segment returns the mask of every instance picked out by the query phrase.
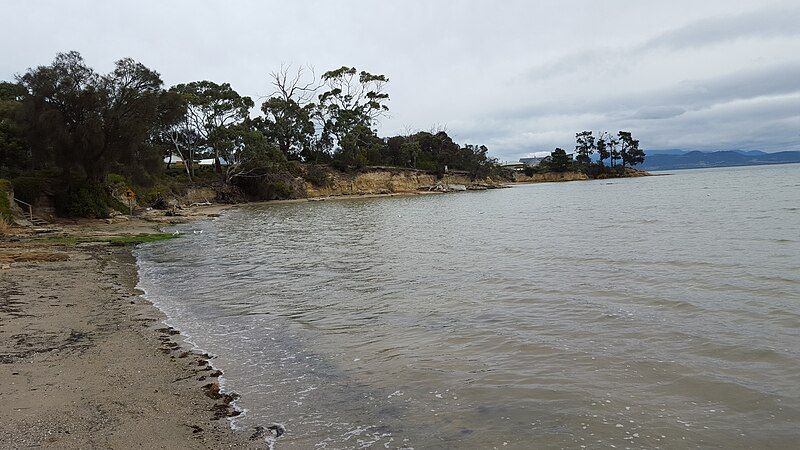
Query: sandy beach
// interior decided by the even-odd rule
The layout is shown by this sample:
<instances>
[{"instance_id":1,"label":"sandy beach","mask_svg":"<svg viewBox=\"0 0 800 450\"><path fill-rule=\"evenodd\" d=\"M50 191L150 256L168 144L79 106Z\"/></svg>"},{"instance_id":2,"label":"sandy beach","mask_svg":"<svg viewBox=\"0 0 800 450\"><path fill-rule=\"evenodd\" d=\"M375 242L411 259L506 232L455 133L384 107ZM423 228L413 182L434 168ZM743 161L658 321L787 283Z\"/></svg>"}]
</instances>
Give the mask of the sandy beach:
<instances>
[{"instance_id":1,"label":"sandy beach","mask_svg":"<svg viewBox=\"0 0 800 450\"><path fill-rule=\"evenodd\" d=\"M0 448L264 448L267 430L231 431L226 417L238 413L231 404L235 397L219 393L217 381L220 373L212 368L213 357L191 353L182 345L180 333L163 326L164 315L135 290L137 278L135 262L129 247L87 242L69 245L24 237L0 241L0 374L5 382L0 385ZM138 220L117 224L96 222L64 226L66 233L97 234L153 232L158 225Z\"/></svg>"}]
</instances>

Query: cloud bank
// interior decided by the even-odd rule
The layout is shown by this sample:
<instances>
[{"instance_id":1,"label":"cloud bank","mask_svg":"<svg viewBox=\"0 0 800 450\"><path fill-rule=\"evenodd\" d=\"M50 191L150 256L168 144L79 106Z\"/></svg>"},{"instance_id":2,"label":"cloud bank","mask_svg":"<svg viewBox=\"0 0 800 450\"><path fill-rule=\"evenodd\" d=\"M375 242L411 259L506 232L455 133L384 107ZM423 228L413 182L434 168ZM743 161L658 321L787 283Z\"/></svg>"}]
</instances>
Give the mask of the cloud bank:
<instances>
[{"instance_id":1,"label":"cloud bank","mask_svg":"<svg viewBox=\"0 0 800 450\"><path fill-rule=\"evenodd\" d=\"M107 71L115 60L128 55L159 71L168 84L204 79L229 82L240 92L255 98L269 93L268 74L283 64L313 64L319 72L347 64L390 77L391 115L379 124L383 135L442 126L459 141L487 145L500 159L515 159L526 154L574 145L574 132L585 130L632 130L646 148L800 150L800 8L795 0L726 0L654 2L568 0L535 2L512 0L501 2L463 0L383 2L356 0L343 3L320 1L242 1L231 3L180 0L128 2L3 0L0 5L5 21L0 37L6 44L0 59L0 78L9 79L29 67L50 62L57 51L79 50L97 70Z\"/></svg>"}]
</instances>

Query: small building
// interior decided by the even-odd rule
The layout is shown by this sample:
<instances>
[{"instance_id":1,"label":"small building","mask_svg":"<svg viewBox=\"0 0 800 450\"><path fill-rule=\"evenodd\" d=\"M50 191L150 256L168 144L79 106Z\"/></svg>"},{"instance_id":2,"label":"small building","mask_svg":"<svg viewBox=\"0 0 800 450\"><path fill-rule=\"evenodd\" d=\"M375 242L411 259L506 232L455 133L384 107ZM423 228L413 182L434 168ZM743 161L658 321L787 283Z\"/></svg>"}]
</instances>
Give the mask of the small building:
<instances>
[{"instance_id":1,"label":"small building","mask_svg":"<svg viewBox=\"0 0 800 450\"><path fill-rule=\"evenodd\" d=\"M196 164L202 166L211 166L215 165L215 159L213 158L207 158L205 159L201 159L196 161ZM220 165L222 166L226 166L231 165L223 158L219 158Z\"/></svg>"},{"instance_id":2,"label":"small building","mask_svg":"<svg viewBox=\"0 0 800 450\"><path fill-rule=\"evenodd\" d=\"M525 164L521 162L503 162L499 165L504 168L515 171L520 171L524 170Z\"/></svg>"},{"instance_id":3,"label":"small building","mask_svg":"<svg viewBox=\"0 0 800 450\"><path fill-rule=\"evenodd\" d=\"M543 156L541 157L534 157L520 158L519 162L523 164L528 167L535 167L539 165L547 156Z\"/></svg>"},{"instance_id":4,"label":"small building","mask_svg":"<svg viewBox=\"0 0 800 450\"><path fill-rule=\"evenodd\" d=\"M184 163L183 159L178 154L172 153L171 155L163 158L163 161L167 168L174 168L183 167Z\"/></svg>"}]
</instances>

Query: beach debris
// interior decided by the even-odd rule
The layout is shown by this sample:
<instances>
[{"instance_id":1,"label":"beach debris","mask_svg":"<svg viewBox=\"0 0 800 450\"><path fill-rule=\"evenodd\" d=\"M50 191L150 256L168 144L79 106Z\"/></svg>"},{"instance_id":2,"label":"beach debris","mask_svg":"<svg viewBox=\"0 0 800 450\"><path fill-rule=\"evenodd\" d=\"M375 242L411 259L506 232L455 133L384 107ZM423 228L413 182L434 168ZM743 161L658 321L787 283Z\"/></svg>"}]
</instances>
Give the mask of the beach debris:
<instances>
[{"instance_id":1,"label":"beach debris","mask_svg":"<svg viewBox=\"0 0 800 450\"><path fill-rule=\"evenodd\" d=\"M177 330L170 326L171 327L166 327L157 329L156 331L170 335L177 335L181 333Z\"/></svg>"},{"instance_id":2,"label":"beach debris","mask_svg":"<svg viewBox=\"0 0 800 450\"><path fill-rule=\"evenodd\" d=\"M235 393L221 393L219 383L214 382L203 385L203 389L208 397L217 400L221 400L221 403L214 405L211 409L214 413L214 420L215 420L225 417L234 417L240 415L241 412L230 405L240 396Z\"/></svg>"},{"instance_id":3,"label":"beach debris","mask_svg":"<svg viewBox=\"0 0 800 450\"><path fill-rule=\"evenodd\" d=\"M207 384L203 386L204 391L209 398L215 399L219 399L223 396L220 392L220 388L219 383L215 382Z\"/></svg>"},{"instance_id":4,"label":"beach debris","mask_svg":"<svg viewBox=\"0 0 800 450\"><path fill-rule=\"evenodd\" d=\"M252 442L252 440L257 440L261 439L266 435L267 431L266 427L260 426L255 426L254 431L249 438Z\"/></svg>"},{"instance_id":5,"label":"beach debris","mask_svg":"<svg viewBox=\"0 0 800 450\"><path fill-rule=\"evenodd\" d=\"M283 424L273 423L266 428L269 430L273 433L275 437L279 437L286 433L286 430L284 425Z\"/></svg>"}]
</instances>

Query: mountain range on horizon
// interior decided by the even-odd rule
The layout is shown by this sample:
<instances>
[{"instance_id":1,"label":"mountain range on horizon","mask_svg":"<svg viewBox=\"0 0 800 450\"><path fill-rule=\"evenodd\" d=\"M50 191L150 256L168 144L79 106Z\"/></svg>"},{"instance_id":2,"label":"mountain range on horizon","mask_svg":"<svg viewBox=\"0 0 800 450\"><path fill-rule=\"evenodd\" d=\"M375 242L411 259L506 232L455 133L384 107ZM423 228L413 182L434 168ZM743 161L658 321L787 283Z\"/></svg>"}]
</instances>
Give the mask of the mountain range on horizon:
<instances>
[{"instance_id":1,"label":"mountain range on horizon","mask_svg":"<svg viewBox=\"0 0 800 450\"><path fill-rule=\"evenodd\" d=\"M659 149L657 150L645 150L648 155L682 155L693 152L710 153L715 153L725 151L730 151L752 156L757 155L763 155L769 153L764 151L758 150L726 149L728 150L698 150L676 149Z\"/></svg>"},{"instance_id":2,"label":"mountain range on horizon","mask_svg":"<svg viewBox=\"0 0 800 450\"><path fill-rule=\"evenodd\" d=\"M662 170L670 170L700 168L723 167L759 165L800 163L800 151L784 151L769 153L757 150L740 150L708 151L669 149L665 150L652 150L646 151L647 156L640 168L651 171Z\"/></svg>"}]
</instances>

